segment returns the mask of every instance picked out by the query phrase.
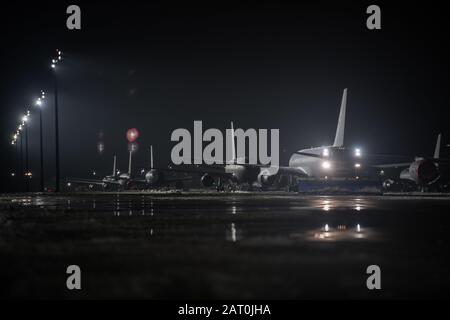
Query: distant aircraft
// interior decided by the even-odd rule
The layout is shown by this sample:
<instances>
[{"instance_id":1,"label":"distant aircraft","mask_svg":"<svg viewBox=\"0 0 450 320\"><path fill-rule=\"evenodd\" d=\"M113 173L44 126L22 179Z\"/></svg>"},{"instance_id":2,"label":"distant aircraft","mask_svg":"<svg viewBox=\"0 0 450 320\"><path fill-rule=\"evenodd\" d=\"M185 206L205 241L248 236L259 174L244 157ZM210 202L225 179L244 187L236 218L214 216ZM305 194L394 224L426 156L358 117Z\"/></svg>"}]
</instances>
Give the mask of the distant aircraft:
<instances>
[{"instance_id":1,"label":"distant aircraft","mask_svg":"<svg viewBox=\"0 0 450 320\"><path fill-rule=\"evenodd\" d=\"M184 166L179 166L177 170L185 172L201 174L200 182L205 187L210 187L216 184L216 190L224 190L226 182L230 189L234 189L245 184L251 188L253 183L257 181L260 171L263 166L256 164L251 164L245 163L245 159L241 158L237 158L236 153L234 130L233 122L231 122L231 136L232 159L228 160L223 163L219 163L215 160L216 164L206 165Z\"/></svg>"},{"instance_id":2,"label":"distant aircraft","mask_svg":"<svg viewBox=\"0 0 450 320\"><path fill-rule=\"evenodd\" d=\"M113 170L112 175L105 176L103 179L85 179L71 178L67 179L67 185L69 188L73 184L87 184L91 188L95 185L102 186L100 187L106 188L110 186L115 186L121 188L129 188L130 184L132 181L131 169L132 157L132 152L130 149L129 156L128 172L120 174L120 172L116 170L116 162L117 158L114 155Z\"/></svg>"},{"instance_id":3,"label":"distant aircraft","mask_svg":"<svg viewBox=\"0 0 450 320\"><path fill-rule=\"evenodd\" d=\"M176 169L168 168L155 168L153 158L153 147L151 144L150 149L150 167L148 171L143 170L142 172L144 175L144 179L140 179L132 178L131 181L144 184L148 187L153 188L168 186L173 183L176 189L181 189L185 186L183 182L188 180L192 180L192 177L176 177L175 174L177 171Z\"/></svg>"},{"instance_id":4,"label":"distant aircraft","mask_svg":"<svg viewBox=\"0 0 450 320\"><path fill-rule=\"evenodd\" d=\"M439 134L437 140L433 157L428 157L416 156L413 161L401 163L384 164L373 166L383 170L391 168L397 169L402 169L399 174L397 181L390 179L386 179L383 183L383 187L386 189L391 189L396 183L400 183L402 187L406 187L408 183L412 183L419 187L423 191L427 191L430 187L435 186L439 189L444 186L440 183L448 183L448 176L450 163L450 159L444 159L440 157L441 138L441 134Z\"/></svg>"}]
</instances>

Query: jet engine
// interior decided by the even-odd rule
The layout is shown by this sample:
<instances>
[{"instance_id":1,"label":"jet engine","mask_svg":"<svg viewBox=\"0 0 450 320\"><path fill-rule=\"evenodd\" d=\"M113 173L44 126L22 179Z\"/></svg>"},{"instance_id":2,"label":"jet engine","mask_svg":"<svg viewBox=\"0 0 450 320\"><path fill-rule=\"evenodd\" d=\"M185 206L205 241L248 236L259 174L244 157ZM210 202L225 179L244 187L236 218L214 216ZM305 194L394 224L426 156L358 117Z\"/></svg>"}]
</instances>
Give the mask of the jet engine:
<instances>
[{"instance_id":1,"label":"jet engine","mask_svg":"<svg viewBox=\"0 0 450 320\"><path fill-rule=\"evenodd\" d=\"M263 173L265 172L262 172L258 174L257 180L261 186L271 186L275 182L276 176L277 175L268 175Z\"/></svg>"},{"instance_id":2,"label":"jet engine","mask_svg":"<svg viewBox=\"0 0 450 320\"><path fill-rule=\"evenodd\" d=\"M409 168L409 174L412 180L419 184L430 184L436 181L440 177L440 173L438 168L436 164L432 160L426 159L420 159L412 163Z\"/></svg>"},{"instance_id":3,"label":"jet engine","mask_svg":"<svg viewBox=\"0 0 450 320\"><path fill-rule=\"evenodd\" d=\"M389 179L385 179L387 180L383 181L382 185L383 189L388 190L390 190L393 186L395 182L393 181L395 180Z\"/></svg>"},{"instance_id":4,"label":"jet engine","mask_svg":"<svg viewBox=\"0 0 450 320\"><path fill-rule=\"evenodd\" d=\"M160 173L157 170L153 169L149 171L145 174L145 179L147 183L147 184L152 186L157 184L158 181L161 177Z\"/></svg>"},{"instance_id":5,"label":"jet engine","mask_svg":"<svg viewBox=\"0 0 450 320\"><path fill-rule=\"evenodd\" d=\"M204 187L211 187L214 183L214 178L208 174L204 174L201 178L201 182Z\"/></svg>"}]
</instances>

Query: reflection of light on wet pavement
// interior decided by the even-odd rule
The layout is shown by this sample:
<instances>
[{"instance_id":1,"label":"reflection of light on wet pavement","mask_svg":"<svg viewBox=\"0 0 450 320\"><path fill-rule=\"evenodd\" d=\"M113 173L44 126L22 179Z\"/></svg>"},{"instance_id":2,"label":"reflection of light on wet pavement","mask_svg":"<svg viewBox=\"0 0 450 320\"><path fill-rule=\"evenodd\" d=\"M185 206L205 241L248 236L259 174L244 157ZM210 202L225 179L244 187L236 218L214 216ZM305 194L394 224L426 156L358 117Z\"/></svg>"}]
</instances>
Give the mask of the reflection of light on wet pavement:
<instances>
[{"instance_id":1,"label":"reflection of light on wet pavement","mask_svg":"<svg viewBox=\"0 0 450 320\"><path fill-rule=\"evenodd\" d=\"M330 227L327 223L324 227L317 230L312 230L305 235L306 240L321 241L350 241L356 239L366 239L370 238L368 233L363 230L359 223L354 227L349 228L348 226L343 224L339 225L335 228Z\"/></svg>"},{"instance_id":2,"label":"reflection of light on wet pavement","mask_svg":"<svg viewBox=\"0 0 450 320\"><path fill-rule=\"evenodd\" d=\"M328 200L324 200L323 203L323 210L325 211L329 211L330 209L330 201Z\"/></svg>"},{"instance_id":3,"label":"reflection of light on wet pavement","mask_svg":"<svg viewBox=\"0 0 450 320\"><path fill-rule=\"evenodd\" d=\"M231 223L229 235L227 233L227 235L226 239L230 241L235 242L237 241L237 231L234 223Z\"/></svg>"},{"instance_id":4,"label":"reflection of light on wet pavement","mask_svg":"<svg viewBox=\"0 0 450 320\"><path fill-rule=\"evenodd\" d=\"M290 208L294 210L300 210L319 209L328 212L328 211L345 210L352 209L350 210L361 211L367 208L370 204L369 200L362 198L354 198L350 197L334 198L321 196L319 197L313 197L305 201L292 202L293 205Z\"/></svg>"},{"instance_id":5,"label":"reflection of light on wet pavement","mask_svg":"<svg viewBox=\"0 0 450 320\"><path fill-rule=\"evenodd\" d=\"M43 197L39 197L39 196L35 198L35 205L39 206L43 206L44 205L44 201Z\"/></svg>"}]
</instances>

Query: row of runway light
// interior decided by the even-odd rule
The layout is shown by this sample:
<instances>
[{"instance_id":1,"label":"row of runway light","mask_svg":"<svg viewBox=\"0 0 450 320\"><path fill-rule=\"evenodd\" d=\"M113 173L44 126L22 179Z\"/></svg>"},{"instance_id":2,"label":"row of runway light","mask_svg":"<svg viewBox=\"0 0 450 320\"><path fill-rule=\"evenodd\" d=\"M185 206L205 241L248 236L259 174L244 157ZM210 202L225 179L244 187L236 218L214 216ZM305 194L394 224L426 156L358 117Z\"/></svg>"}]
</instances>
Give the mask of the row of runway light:
<instances>
[{"instance_id":1,"label":"row of runway light","mask_svg":"<svg viewBox=\"0 0 450 320\"><path fill-rule=\"evenodd\" d=\"M21 115L19 123L16 130L12 135L11 145L17 146L20 141L20 178L27 178L26 187L29 192L29 181L33 175L29 168L28 137L28 125L31 118L31 114L30 109L27 109L25 113ZM62 62L62 52L56 48L56 56L52 58L50 66L53 71L55 88L55 131L56 153L56 191L59 191L59 137L58 112L57 85L56 68L58 64ZM40 148L40 190L44 192L44 181L43 158L42 110L43 105L46 98L45 92L41 91L40 97L37 98L34 103L39 112ZM23 166L23 152L25 151L25 169ZM24 150L24 139L25 141L25 150ZM10 175L15 176L14 172Z\"/></svg>"}]
</instances>

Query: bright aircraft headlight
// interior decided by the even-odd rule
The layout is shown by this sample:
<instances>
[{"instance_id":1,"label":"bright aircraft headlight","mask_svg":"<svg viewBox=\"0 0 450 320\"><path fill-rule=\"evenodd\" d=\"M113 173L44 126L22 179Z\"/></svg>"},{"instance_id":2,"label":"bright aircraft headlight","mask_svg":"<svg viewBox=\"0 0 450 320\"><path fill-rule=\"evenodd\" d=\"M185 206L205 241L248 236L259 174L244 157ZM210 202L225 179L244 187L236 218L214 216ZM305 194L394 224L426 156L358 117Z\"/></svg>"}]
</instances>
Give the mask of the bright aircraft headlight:
<instances>
[{"instance_id":1,"label":"bright aircraft headlight","mask_svg":"<svg viewBox=\"0 0 450 320\"><path fill-rule=\"evenodd\" d=\"M355 157L361 157L361 150L358 148L356 148L354 152Z\"/></svg>"},{"instance_id":2,"label":"bright aircraft headlight","mask_svg":"<svg viewBox=\"0 0 450 320\"><path fill-rule=\"evenodd\" d=\"M325 148L327 149L323 149L322 155L324 156L322 157L329 157L329 149Z\"/></svg>"},{"instance_id":3,"label":"bright aircraft headlight","mask_svg":"<svg viewBox=\"0 0 450 320\"><path fill-rule=\"evenodd\" d=\"M326 161L322 162L322 168L325 169L330 169L331 167L331 163L329 161Z\"/></svg>"}]
</instances>

